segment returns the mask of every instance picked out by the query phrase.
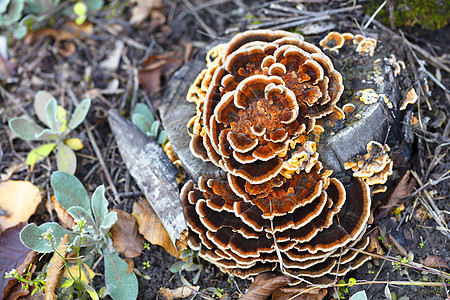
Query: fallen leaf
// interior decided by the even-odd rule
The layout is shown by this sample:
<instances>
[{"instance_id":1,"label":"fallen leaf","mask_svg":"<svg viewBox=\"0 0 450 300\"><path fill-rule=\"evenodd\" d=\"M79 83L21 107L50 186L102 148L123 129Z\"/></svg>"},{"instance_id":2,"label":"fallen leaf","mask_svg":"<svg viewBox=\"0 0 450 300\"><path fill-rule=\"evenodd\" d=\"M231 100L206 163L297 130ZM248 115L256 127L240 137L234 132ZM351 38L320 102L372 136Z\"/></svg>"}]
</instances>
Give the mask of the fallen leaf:
<instances>
[{"instance_id":1,"label":"fallen leaf","mask_svg":"<svg viewBox=\"0 0 450 300\"><path fill-rule=\"evenodd\" d=\"M306 288L305 286L299 287L281 287L275 290L272 295L272 299L283 300L293 299L294 300L322 300L328 293L327 289L323 288Z\"/></svg>"},{"instance_id":2,"label":"fallen leaf","mask_svg":"<svg viewBox=\"0 0 450 300\"><path fill-rule=\"evenodd\" d=\"M39 188L28 181L16 181L11 180L0 183L0 208L8 214L5 216L0 216L0 231L11 227L28 220L35 212L42 199Z\"/></svg>"},{"instance_id":3,"label":"fallen leaf","mask_svg":"<svg viewBox=\"0 0 450 300\"><path fill-rule=\"evenodd\" d=\"M56 42L64 41L79 38L84 35L92 35L94 31L93 24L89 22L85 22L81 25L77 25L74 21L66 21L61 27L56 29L54 28L46 28L33 32L31 32L26 36L24 41L29 44L30 44L39 39L46 38L44 37L50 36L55 39Z\"/></svg>"},{"instance_id":4,"label":"fallen leaf","mask_svg":"<svg viewBox=\"0 0 450 300\"><path fill-rule=\"evenodd\" d=\"M124 43L120 40L116 40L115 43L115 49L109 53L109 54L106 59L100 62L99 66L104 69L111 71L115 71L119 66L123 49L124 49Z\"/></svg>"},{"instance_id":5,"label":"fallen leaf","mask_svg":"<svg viewBox=\"0 0 450 300\"><path fill-rule=\"evenodd\" d=\"M150 14L152 18L158 17L156 16L161 15L161 11L163 7L163 1L161 0L137 0L136 2L136 6L132 8L131 13L130 23L137 26L141 24Z\"/></svg>"},{"instance_id":6,"label":"fallen leaf","mask_svg":"<svg viewBox=\"0 0 450 300\"><path fill-rule=\"evenodd\" d=\"M64 57L71 57L76 51L76 46L74 42L72 41L68 41L61 43L61 44L58 50L58 53Z\"/></svg>"},{"instance_id":7,"label":"fallen leaf","mask_svg":"<svg viewBox=\"0 0 450 300\"><path fill-rule=\"evenodd\" d=\"M20 231L28 224L24 222L11 227L0 233L0 274L4 274L5 272L9 272L13 269L17 269L21 273L23 269L28 267L29 261L27 265L26 262L30 260L26 258L30 254L30 250L21 243L19 236ZM5 279L4 276L0 276L0 287L3 292L3 295L2 299L6 299L6 295L9 295L13 286L18 282L14 279ZM8 291L4 290L8 282ZM22 266L26 263L26 267Z\"/></svg>"},{"instance_id":8,"label":"fallen leaf","mask_svg":"<svg viewBox=\"0 0 450 300\"><path fill-rule=\"evenodd\" d=\"M410 196L417 184L415 180L411 175L410 169L408 170L401 179L397 185L395 189L389 197L386 205L381 207L377 217L377 219L383 218L389 215L389 214L395 207L399 206L401 201L406 197Z\"/></svg>"},{"instance_id":9,"label":"fallen leaf","mask_svg":"<svg viewBox=\"0 0 450 300\"><path fill-rule=\"evenodd\" d=\"M99 274L94 272L87 264L83 263L81 265L81 274L78 264L74 264L72 265L67 269L65 269L63 277L69 279L71 278L69 274L69 270L73 276L77 278L80 273L81 281L85 282L89 284L95 275L101 275Z\"/></svg>"},{"instance_id":10,"label":"fallen leaf","mask_svg":"<svg viewBox=\"0 0 450 300\"><path fill-rule=\"evenodd\" d=\"M110 232L113 240L113 244L119 253L121 253L128 258L132 258L140 256L143 249L143 240L140 236L137 227L137 223L135 218L128 213L122 210L117 209L113 209L117 214L118 219L114 225L111 228Z\"/></svg>"},{"instance_id":11,"label":"fallen leaf","mask_svg":"<svg viewBox=\"0 0 450 300\"><path fill-rule=\"evenodd\" d=\"M136 219L139 226L139 231L144 237L148 241L152 244L161 246L171 255L177 258L180 258L181 252L177 250L164 227L160 221L158 217L148 202L145 198L141 198L141 200L133 204L133 214Z\"/></svg>"},{"instance_id":12,"label":"fallen leaf","mask_svg":"<svg viewBox=\"0 0 450 300\"><path fill-rule=\"evenodd\" d=\"M0 174L0 178L2 181L6 181L10 179L12 175L16 173L17 172L19 172L28 168L28 165L27 165L23 162L12 163L8 168L5 169L5 173Z\"/></svg>"},{"instance_id":13,"label":"fallen leaf","mask_svg":"<svg viewBox=\"0 0 450 300\"><path fill-rule=\"evenodd\" d=\"M184 286L174 289L170 289L162 287L159 291L158 294L163 297L169 300L176 299L186 298L197 294L200 288L199 286Z\"/></svg>"},{"instance_id":14,"label":"fallen leaf","mask_svg":"<svg viewBox=\"0 0 450 300\"><path fill-rule=\"evenodd\" d=\"M45 289L46 300L57 300L57 292L60 286L61 282L65 269L64 267L65 261L68 255L67 249L69 245L69 235L66 233L64 237L61 241L51 259L49 263L49 268L47 274L46 280Z\"/></svg>"},{"instance_id":15,"label":"fallen leaf","mask_svg":"<svg viewBox=\"0 0 450 300\"><path fill-rule=\"evenodd\" d=\"M161 86L161 80L167 80L174 71L182 64L184 60L184 56L182 52L183 51L175 50L167 54L149 55L142 65L142 68L138 72L138 76L139 82L149 94L156 92Z\"/></svg>"},{"instance_id":16,"label":"fallen leaf","mask_svg":"<svg viewBox=\"0 0 450 300\"><path fill-rule=\"evenodd\" d=\"M271 296L277 289L286 285L291 282L291 278L285 275L277 275L271 272L263 272L258 275L250 286L249 291L239 299L244 300L264 300Z\"/></svg>"},{"instance_id":17,"label":"fallen leaf","mask_svg":"<svg viewBox=\"0 0 450 300\"><path fill-rule=\"evenodd\" d=\"M60 225L67 229L71 230L75 224L73 217L67 213L67 212L56 200L53 194L51 197L51 202L50 200L51 207L56 213L58 217ZM50 208L47 202L47 211L51 210L50 209Z\"/></svg>"},{"instance_id":18,"label":"fallen leaf","mask_svg":"<svg viewBox=\"0 0 450 300\"><path fill-rule=\"evenodd\" d=\"M425 266L433 268L438 268L449 269L449 267L446 261L442 257L435 255L429 256L431 255L427 256L423 263Z\"/></svg>"},{"instance_id":19,"label":"fallen leaf","mask_svg":"<svg viewBox=\"0 0 450 300\"><path fill-rule=\"evenodd\" d=\"M31 286L25 291L22 287L22 283L14 278L9 280L3 290L2 297L3 300L15 300L22 296L29 295ZM29 275L25 277L30 279L36 269L35 263L38 258L38 253L32 249L28 253L22 263L16 269L21 276L25 276L29 271Z\"/></svg>"}]
</instances>

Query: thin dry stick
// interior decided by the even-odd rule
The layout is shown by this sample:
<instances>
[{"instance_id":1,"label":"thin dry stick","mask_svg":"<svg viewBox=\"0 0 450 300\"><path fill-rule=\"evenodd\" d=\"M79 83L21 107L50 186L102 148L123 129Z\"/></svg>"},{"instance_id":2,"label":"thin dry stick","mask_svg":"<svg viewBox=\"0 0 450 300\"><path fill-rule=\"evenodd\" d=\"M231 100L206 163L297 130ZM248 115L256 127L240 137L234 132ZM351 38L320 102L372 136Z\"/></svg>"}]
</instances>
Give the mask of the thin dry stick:
<instances>
[{"instance_id":1,"label":"thin dry stick","mask_svg":"<svg viewBox=\"0 0 450 300\"><path fill-rule=\"evenodd\" d=\"M199 15L195 9L195 7L187 0L183 0L184 5L185 4L202 27L208 34L209 36L213 38L217 36L217 33L207 25Z\"/></svg>"},{"instance_id":2,"label":"thin dry stick","mask_svg":"<svg viewBox=\"0 0 450 300\"><path fill-rule=\"evenodd\" d=\"M372 15L366 23L366 24L362 26L364 28L362 29L367 29L368 27L372 22L378 14L383 8L386 5L387 1L384 1Z\"/></svg>"}]
</instances>

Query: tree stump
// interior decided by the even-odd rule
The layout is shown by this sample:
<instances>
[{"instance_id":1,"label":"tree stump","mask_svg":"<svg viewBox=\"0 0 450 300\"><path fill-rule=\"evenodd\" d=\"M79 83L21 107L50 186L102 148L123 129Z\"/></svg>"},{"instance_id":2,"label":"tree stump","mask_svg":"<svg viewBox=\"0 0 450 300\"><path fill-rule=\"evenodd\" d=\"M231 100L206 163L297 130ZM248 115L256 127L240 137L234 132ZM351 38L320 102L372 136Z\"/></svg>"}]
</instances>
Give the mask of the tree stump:
<instances>
[{"instance_id":1,"label":"tree stump","mask_svg":"<svg viewBox=\"0 0 450 300\"><path fill-rule=\"evenodd\" d=\"M332 60L335 68L343 77L345 89L337 105L341 108L344 104L351 103L356 107L353 115L360 114L360 119L347 119L336 125L333 131L322 135L318 144L320 159L325 168L333 170L336 175L344 171L344 163L357 154L365 153L367 143L372 140L385 143L388 128L395 120L394 111L399 100L399 94L394 74L392 61L388 61L389 55L379 42L372 57L367 53L356 53L354 45L347 45L340 49L340 54L325 52ZM186 101L186 95L190 86L200 71L206 67L205 57L208 49L203 49L189 64L182 67L173 75L167 86L160 109L162 122L172 146L190 177L197 181L200 176L225 179L224 172L209 162L203 162L191 154L189 147L190 137L187 132L186 124L195 113L195 105ZM377 102L370 104L365 104L360 99L361 90L371 89L379 95ZM384 100L383 93L392 105L393 110L388 107Z\"/></svg>"}]
</instances>

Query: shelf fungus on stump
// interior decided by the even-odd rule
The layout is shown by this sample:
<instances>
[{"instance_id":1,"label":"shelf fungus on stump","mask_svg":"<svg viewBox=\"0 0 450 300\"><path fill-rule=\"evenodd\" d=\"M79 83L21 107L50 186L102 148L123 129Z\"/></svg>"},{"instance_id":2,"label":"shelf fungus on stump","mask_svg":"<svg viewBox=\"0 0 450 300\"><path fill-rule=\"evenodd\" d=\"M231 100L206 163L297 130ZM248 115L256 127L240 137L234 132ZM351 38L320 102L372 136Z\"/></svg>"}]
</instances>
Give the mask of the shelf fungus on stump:
<instances>
[{"instance_id":1,"label":"shelf fungus on stump","mask_svg":"<svg viewBox=\"0 0 450 300\"><path fill-rule=\"evenodd\" d=\"M238 34L229 43L214 47L207 55L207 68L201 72L189 90L187 100L196 103L196 115L187 123L191 137L190 150L198 159L211 162L226 173L226 179L200 177L198 184L188 180L181 192L181 199L190 232L188 244L194 249L200 250L200 256L213 263L226 272L244 278L277 268L298 276L317 277L327 274L344 274L370 258L350 248L363 250L369 248L369 239L364 234L369 219L371 202L369 185L361 178L352 178L345 186L339 179L330 177L333 172L324 168L316 151L316 143L322 134L338 120L345 118L345 112L336 106L344 89L341 74L335 70L331 61L318 47L305 41L298 35L283 31L257 30Z\"/></svg>"}]
</instances>

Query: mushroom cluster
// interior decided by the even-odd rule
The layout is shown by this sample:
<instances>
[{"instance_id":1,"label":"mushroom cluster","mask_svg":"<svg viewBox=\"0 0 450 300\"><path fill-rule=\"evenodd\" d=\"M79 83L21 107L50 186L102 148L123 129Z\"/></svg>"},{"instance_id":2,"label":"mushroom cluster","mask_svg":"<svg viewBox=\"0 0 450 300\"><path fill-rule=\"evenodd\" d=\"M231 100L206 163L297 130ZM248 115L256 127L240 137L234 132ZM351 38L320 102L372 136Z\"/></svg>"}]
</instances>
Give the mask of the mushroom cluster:
<instances>
[{"instance_id":1,"label":"mushroom cluster","mask_svg":"<svg viewBox=\"0 0 450 300\"><path fill-rule=\"evenodd\" d=\"M199 251L200 256L215 264L224 271L243 278L277 268L297 276L316 277L326 274L341 275L359 266L369 258L357 251L368 248L369 238L364 236L370 213L370 188L361 178L352 178L345 186L340 180L331 177L333 172L322 167L316 147L320 137L334 122L345 117L345 113L336 105L343 91L342 76L334 68L332 62L318 47L303 40L299 35L283 31L256 30L238 34L227 44L216 46L207 55L207 68L201 72L188 92L187 99L197 105L196 114L188 123L191 136L190 149L194 156L204 161L209 161L226 173L226 179L200 177L198 184L188 180L181 192L181 199L190 232L188 242L190 247Z\"/></svg>"}]
</instances>

